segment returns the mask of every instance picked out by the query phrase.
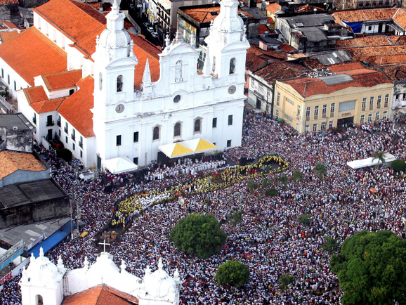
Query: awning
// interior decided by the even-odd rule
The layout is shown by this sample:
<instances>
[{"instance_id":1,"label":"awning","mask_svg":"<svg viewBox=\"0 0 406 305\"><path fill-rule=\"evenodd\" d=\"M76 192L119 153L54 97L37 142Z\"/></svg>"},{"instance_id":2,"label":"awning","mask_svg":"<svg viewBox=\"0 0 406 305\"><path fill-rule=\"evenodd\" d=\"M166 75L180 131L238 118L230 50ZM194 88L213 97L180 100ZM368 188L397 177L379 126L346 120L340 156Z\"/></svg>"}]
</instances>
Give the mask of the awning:
<instances>
[{"instance_id":1,"label":"awning","mask_svg":"<svg viewBox=\"0 0 406 305\"><path fill-rule=\"evenodd\" d=\"M405 109L401 109L398 111L402 114L406 114L406 110Z\"/></svg>"},{"instance_id":2,"label":"awning","mask_svg":"<svg viewBox=\"0 0 406 305\"><path fill-rule=\"evenodd\" d=\"M211 151L217 149L217 147L208 141L200 138L195 139L176 143L172 143L158 146L158 149L164 153L167 157L171 158L175 158L192 155L196 153L201 153Z\"/></svg>"},{"instance_id":3,"label":"awning","mask_svg":"<svg viewBox=\"0 0 406 305\"><path fill-rule=\"evenodd\" d=\"M175 158L184 156L188 155L193 154L193 151L190 149L178 143L169 143L171 144L162 145L158 146L158 149L162 151L167 157L171 158Z\"/></svg>"},{"instance_id":4,"label":"awning","mask_svg":"<svg viewBox=\"0 0 406 305\"><path fill-rule=\"evenodd\" d=\"M119 157L117 158L109 159L104 162L104 166L113 174L119 174L121 173L134 171L138 169L138 166L134 164L131 160L125 157Z\"/></svg>"},{"instance_id":5,"label":"awning","mask_svg":"<svg viewBox=\"0 0 406 305\"><path fill-rule=\"evenodd\" d=\"M197 139L190 140L182 142L181 143L182 145L190 149L194 152L196 153L200 153L210 151L218 148L217 147L217 146L203 139L199 138Z\"/></svg>"}]
</instances>

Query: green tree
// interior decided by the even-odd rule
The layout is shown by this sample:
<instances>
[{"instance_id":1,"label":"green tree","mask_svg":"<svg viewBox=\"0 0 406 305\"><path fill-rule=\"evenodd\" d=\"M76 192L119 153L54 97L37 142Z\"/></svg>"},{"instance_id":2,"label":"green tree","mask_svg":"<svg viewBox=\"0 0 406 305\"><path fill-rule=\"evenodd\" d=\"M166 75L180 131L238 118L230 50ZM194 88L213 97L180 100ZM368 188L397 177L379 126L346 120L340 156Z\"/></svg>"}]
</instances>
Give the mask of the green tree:
<instances>
[{"instance_id":1,"label":"green tree","mask_svg":"<svg viewBox=\"0 0 406 305\"><path fill-rule=\"evenodd\" d=\"M269 182L267 178L263 178L261 184L261 192L269 183Z\"/></svg>"},{"instance_id":2,"label":"green tree","mask_svg":"<svg viewBox=\"0 0 406 305\"><path fill-rule=\"evenodd\" d=\"M405 171L406 165L405 161L401 159L398 159L394 160L391 164L391 168L396 172Z\"/></svg>"},{"instance_id":3,"label":"green tree","mask_svg":"<svg viewBox=\"0 0 406 305\"><path fill-rule=\"evenodd\" d=\"M377 166L379 166L381 162L382 165L385 161L385 155L383 151L377 151L373 152L372 162L373 161L376 159L378 160L378 162Z\"/></svg>"},{"instance_id":4,"label":"green tree","mask_svg":"<svg viewBox=\"0 0 406 305\"><path fill-rule=\"evenodd\" d=\"M231 222L235 226L239 223L241 223L242 219L242 212L240 209L239 211L235 211L226 215L226 218L227 222Z\"/></svg>"},{"instance_id":5,"label":"green tree","mask_svg":"<svg viewBox=\"0 0 406 305\"><path fill-rule=\"evenodd\" d=\"M283 174L278 177L278 181L284 186L286 186L289 179L288 178L285 174Z\"/></svg>"},{"instance_id":6,"label":"green tree","mask_svg":"<svg viewBox=\"0 0 406 305\"><path fill-rule=\"evenodd\" d=\"M247 186L251 193L252 193L258 188L258 184L252 181L248 182Z\"/></svg>"},{"instance_id":7,"label":"green tree","mask_svg":"<svg viewBox=\"0 0 406 305\"><path fill-rule=\"evenodd\" d=\"M170 240L174 242L175 247L179 250L194 254L195 254L202 259L207 259L213 254L218 253L225 242L227 237L226 233L220 229L220 225L213 215L208 215L192 214L179 220L176 226L170 231Z\"/></svg>"},{"instance_id":8,"label":"green tree","mask_svg":"<svg viewBox=\"0 0 406 305\"><path fill-rule=\"evenodd\" d=\"M295 278L295 276L288 274L282 274L278 280L278 281L282 290L285 291L288 287L288 286L294 282Z\"/></svg>"},{"instance_id":9,"label":"green tree","mask_svg":"<svg viewBox=\"0 0 406 305\"><path fill-rule=\"evenodd\" d=\"M278 191L276 189L272 188L270 189L269 189L265 192L267 196L273 196L271 197L276 196L278 195Z\"/></svg>"},{"instance_id":10,"label":"green tree","mask_svg":"<svg viewBox=\"0 0 406 305\"><path fill-rule=\"evenodd\" d=\"M333 255L330 261L331 268L333 272L337 273L340 285L344 292L342 303L346 305L359 304L368 305L405 304L406 286L406 242L392 232L388 231L369 232L365 231L360 231L351 237L345 240L341 248L341 253Z\"/></svg>"},{"instance_id":11,"label":"green tree","mask_svg":"<svg viewBox=\"0 0 406 305\"><path fill-rule=\"evenodd\" d=\"M308 226L311 222L311 215L309 214L304 214L300 216L299 215L298 222L306 226Z\"/></svg>"},{"instance_id":12,"label":"green tree","mask_svg":"<svg viewBox=\"0 0 406 305\"><path fill-rule=\"evenodd\" d=\"M247 283L249 279L250 272L247 266L237 261L229 260L220 266L217 271L215 277L219 284L222 285L226 284L235 285L239 287L242 285Z\"/></svg>"},{"instance_id":13,"label":"green tree","mask_svg":"<svg viewBox=\"0 0 406 305\"><path fill-rule=\"evenodd\" d=\"M327 176L327 167L325 163L319 162L318 162L315 167L314 170L315 172L319 177L321 179L326 176Z\"/></svg>"},{"instance_id":14,"label":"green tree","mask_svg":"<svg viewBox=\"0 0 406 305\"><path fill-rule=\"evenodd\" d=\"M292 180L296 182L298 181L302 181L303 179L303 175L300 171L296 170L294 170L292 174Z\"/></svg>"},{"instance_id":15,"label":"green tree","mask_svg":"<svg viewBox=\"0 0 406 305\"><path fill-rule=\"evenodd\" d=\"M332 253L338 249L339 245L339 244L338 240L334 239L329 236L326 236L325 239L326 240L325 243L322 244L321 247L324 251L326 251L330 253Z\"/></svg>"}]
</instances>

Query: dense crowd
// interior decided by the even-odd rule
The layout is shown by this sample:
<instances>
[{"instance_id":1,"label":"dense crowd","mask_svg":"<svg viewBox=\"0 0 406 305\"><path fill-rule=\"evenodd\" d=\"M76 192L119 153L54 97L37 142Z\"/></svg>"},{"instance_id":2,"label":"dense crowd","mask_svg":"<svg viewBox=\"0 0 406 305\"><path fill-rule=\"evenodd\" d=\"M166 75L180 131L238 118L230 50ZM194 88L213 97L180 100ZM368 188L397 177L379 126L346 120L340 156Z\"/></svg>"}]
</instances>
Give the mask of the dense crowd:
<instances>
[{"instance_id":1,"label":"dense crowd","mask_svg":"<svg viewBox=\"0 0 406 305\"><path fill-rule=\"evenodd\" d=\"M128 270L141 278L147 265L156 266L159 256L163 258L164 267L171 275L177 267L182 279L181 304L338 304L342 296L336 275L329 268L330 255L319 247L328 235L343 241L359 230L391 230L401 237L403 233L402 217L406 198L404 177L395 177L391 169L376 167L354 170L347 166L348 161L371 157L373 153L380 150L405 160L405 129L394 129L391 122L382 120L371 128L348 128L342 131L314 132L300 135L290 127L266 117L258 118L250 114L244 121L242 146L225 151L225 156L238 163L242 158L255 159L268 155L280 156L284 161L276 162L276 169L260 175L259 167L247 168L244 176L235 166L221 164L220 168L202 164L203 175L193 176L191 171L178 171L176 175L161 174L172 170L151 168L142 184L130 183L126 187L116 188L110 193L104 193L102 179L83 181L76 179L73 169L59 160L53 153L42 148L41 153L52 166L54 177L72 196L76 194L82 210L84 226L82 230L90 233L85 237L64 241L46 255L54 262L60 254L65 264L70 269L82 267L86 255L90 263L94 262L99 251L95 244L95 236L112 218L118 220L132 216L119 243L113 243L110 250L117 264L125 260ZM205 260L177 251L169 239L169 232L179 219L191 213L208 213L213 214L222 224L222 228L228 235L226 243L219 253ZM249 266L250 276L249 283L240 288L216 285L214 276L219 265L231 259L240 261ZM6 284L0 296L3 304L21 304L18 288L15 279ZM265 189L250 190L246 185L250 180L261 184L264 177L280 192L276 197L264 196ZM286 291L282 290L278 282L279 277L287 273L294 275L296 280ZM241 224L233 225L226 222L227 213L242 209L243 218ZM207 184L207 175L213 175L213 170L222 174L224 187ZM313 170L318 161L327 164L327 176L321 179ZM306 212L312 215L311 224L307 227L298 222L298 217ZM280 170L290 178L286 185L276 182ZM125 202L124 206L133 206L131 210L115 211L115 202ZM294 182L292 178L293 170L299 170L303 175L303 180ZM161 204L151 204L161 201L163 194L169 194ZM183 164L195 165L194 161L188 161ZM212 160L200 161L209 164ZM178 192L175 197L173 190Z\"/></svg>"}]
</instances>

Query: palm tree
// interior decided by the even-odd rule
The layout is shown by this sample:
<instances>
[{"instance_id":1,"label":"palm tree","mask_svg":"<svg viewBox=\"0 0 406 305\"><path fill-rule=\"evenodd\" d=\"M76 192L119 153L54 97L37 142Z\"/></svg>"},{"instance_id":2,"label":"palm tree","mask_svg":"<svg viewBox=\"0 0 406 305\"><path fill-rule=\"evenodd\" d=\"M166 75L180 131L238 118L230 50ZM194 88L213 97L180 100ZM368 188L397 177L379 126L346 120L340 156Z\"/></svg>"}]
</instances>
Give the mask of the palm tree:
<instances>
[{"instance_id":1,"label":"palm tree","mask_svg":"<svg viewBox=\"0 0 406 305\"><path fill-rule=\"evenodd\" d=\"M297 181L302 181L303 179L303 175L300 171L296 170L294 170L292 176L292 180L296 182Z\"/></svg>"},{"instance_id":2,"label":"palm tree","mask_svg":"<svg viewBox=\"0 0 406 305\"><path fill-rule=\"evenodd\" d=\"M321 179L327 175L327 166L324 164L326 163L318 162L315 167L314 170L315 172L319 177Z\"/></svg>"},{"instance_id":3,"label":"palm tree","mask_svg":"<svg viewBox=\"0 0 406 305\"><path fill-rule=\"evenodd\" d=\"M373 161L376 159L378 159L378 163L377 165L378 167L380 162L382 165L385 161L385 153L382 151L375 151L373 154L372 162Z\"/></svg>"},{"instance_id":4,"label":"palm tree","mask_svg":"<svg viewBox=\"0 0 406 305\"><path fill-rule=\"evenodd\" d=\"M295 278L294 276L287 273L282 275L281 275L278 281L282 290L285 291L287 291L286 290L290 284L294 282Z\"/></svg>"}]
</instances>

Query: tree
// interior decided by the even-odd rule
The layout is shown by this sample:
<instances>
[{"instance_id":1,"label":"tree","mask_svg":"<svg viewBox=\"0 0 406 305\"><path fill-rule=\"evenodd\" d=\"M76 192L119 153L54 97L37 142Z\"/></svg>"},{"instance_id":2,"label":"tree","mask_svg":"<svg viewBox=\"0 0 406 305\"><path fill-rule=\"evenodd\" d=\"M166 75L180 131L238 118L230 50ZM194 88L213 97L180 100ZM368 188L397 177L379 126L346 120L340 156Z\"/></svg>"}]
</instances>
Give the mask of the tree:
<instances>
[{"instance_id":1,"label":"tree","mask_svg":"<svg viewBox=\"0 0 406 305\"><path fill-rule=\"evenodd\" d=\"M300 216L299 215L298 222L306 226L308 226L311 222L311 215L309 214L304 214Z\"/></svg>"},{"instance_id":2,"label":"tree","mask_svg":"<svg viewBox=\"0 0 406 305\"><path fill-rule=\"evenodd\" d=\"M269 183L269 182L267 178L263 178L261 184L261 192Z\"/></svg>"},{"instance_id":3,"label":"tree","mask_svg":"<svg viewBox=\"0 0 406 305\"><path fill-rule=\"evenodd\" d=\"M295 278L294 276L287 273L288 274L286 274L281 275L278 281L282 290L285 291L287 291L286 290L290 284L294 282Z\"/></svg>"},{"instance_id":4,"label":"tree","mask_svg":"<svg viewBox=\"0 0 406 305\"><path fill-rule=\"evenodd\" d=\"M242 212L240 209L239 211L235 211L232 213L227 214L226 217L227 222L232 222L235 227L238 223L241 223L242 219Z\"/></svg>"},{"instance_id":5,"label":"tree","mask_svg":"<svg viewBox=\"0 0 406 305\"><path fill-rule=\"evenodd\" d=\"M324 164L326 163L318 162L315 167L314 170L315 172L319 177L321 179L327 175L327 166Z\"/></svg>"},{"instance_id":6,"label":"tree","mask_svg":"<svg viewBox=\"0 0 406 305\"><path fill-rule=\"evenodd\" d=\"M391 164L391 168L396 172L405 171L406 165L405 161L401 159L398 159L394 160Z\"/></svg>"},{"instance_id":7,"label":"tree","mask_svg":"<svg viewBox=\"0 0 406 305\"><path fill-rule=\"evenodd\" d=\"M288 177L284 174L283 174L278 177L278 181L284 186L286 186L286 185L288 181Z\"/></svg>"},{"instance_id":8,"label":"tree","mask_svg":"<svg viewBox=\"0 0 406 305\"><path fill-rule=\"evenodd\" d=\"M269 189L264 193L268 196L273 196L271 197L276 196L278 195L278 191L276 189L272 188L270 189Z\"/></svg>"},{"instance_id":9,"label":"tree","mask_svg":"<svg viewBox=\"0 0 406 305\"><path fill-rule=\"evenodd\" d=\"M184 218L180 219L176 226L170 231L170 240L174 242L175 247L179 250L194 254L195 254L202 259L207 259L213 254L218 253L225 242L227 237L226 233L220 229L220 225L213 215L208 215L192 214Z\"/></svg>"},{"instance_id":10,"label":"tree","mask_svg":"<svg viewBox=\"0 0 406 305\"><path fill-rule=\"evenodd\" d=\"M298 181L302 181L303 179L303 175L300 171L296 170L294 170L292 174L292 180L296 182Z\"/></svg>"},{"instance_id":11,"label":"tree","mask_svg":"<svg viewBox=\"0 0 406 305\"><path fill-rule=\"evenodd\" d=\"M372 305L401 304L405 304L406 284L406 242L390 231L382 231L374 232L360 231L351 237L345 240L341 248L341 253L333 255L330 261L331 268L333 272L337 273L340 285L344 292L342 303L346 305L359 304Z\"/></svg>"},{"instance_id":12,"label":"tree","mask_svg":"<svg viewBox=\"0 0 406 305\"><path fill-rule=\"evenodd\" d=\"M222 285L226 284L235 285L238 287L248 282L250 273L248 267L240 262L231 260L229 260L220 266L217 271L215 277L219 284Z\"/></svg>"},{"instance_id":13,"label":"tree","mask_svg":"<svg viewBox=\"0 0 406 305\"><path fill-rule=\"evenodd\" d=\"M377 166L379 166L381 162L382 165L385 161L385 155L383 151L375 151L373 154L372 161L375 161L373 160L378 159L378 163Z\"/></svg>"},{"instance_id":14,"label":"tree","mask_svg":"<svg viewBox=\"0 0 406 305\"><path fill-rule=\"evenodd\" d=\"M326 236L325 239L326 240L325 243L322 244L321 247L324 251L326 251L330 253L332 253L338 249L339 245L339 244L338 240L334 239L329 236Z\"/></svg>"},{"instance_id":15,"label":"tree","mask_svg":"<svg viewBox=\"0 0 406 305\"><path fill-rule=\"evenodd\" d=\"M258 188L258 184L254 182L250 181L251 182L248 182L247 186L251 193L253 193L255 189L256 190Z\"/></svg>"}]
</instances>

